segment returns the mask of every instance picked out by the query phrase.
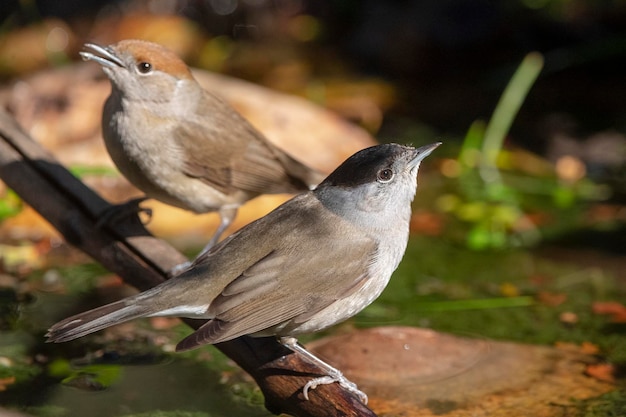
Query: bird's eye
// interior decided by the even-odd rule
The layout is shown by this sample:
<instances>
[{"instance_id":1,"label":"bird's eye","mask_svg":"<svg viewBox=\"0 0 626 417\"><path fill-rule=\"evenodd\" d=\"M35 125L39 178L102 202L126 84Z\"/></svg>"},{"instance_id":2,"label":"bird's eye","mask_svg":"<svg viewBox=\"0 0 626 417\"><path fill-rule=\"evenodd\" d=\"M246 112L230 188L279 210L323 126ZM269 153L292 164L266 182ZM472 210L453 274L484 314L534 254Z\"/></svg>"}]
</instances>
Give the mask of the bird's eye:
<instances>
[{"instance_id":1,"label":"bird's eye","mask_svg":"<svg viewBox=\"0 0 626 417\"><path fill-rule=\"evenodd\" d=\"M386 183L392 180L394 176L394 174L393 170L389 168L385 168L385 169L380 170L377 175L377 180L382 183Z\"/></svg>"},{"instance_id":2,"label":"bird's eye","mask_svg":"<svg viewBox=\"0 0 626 417\"><path fill-rule=\"evenodd\" d=\"M140 62L137 66L138 71L143 74L147 74L151 72L153 68L152 66L153 65L148 62Z\"/></svg>"}]
</instances>

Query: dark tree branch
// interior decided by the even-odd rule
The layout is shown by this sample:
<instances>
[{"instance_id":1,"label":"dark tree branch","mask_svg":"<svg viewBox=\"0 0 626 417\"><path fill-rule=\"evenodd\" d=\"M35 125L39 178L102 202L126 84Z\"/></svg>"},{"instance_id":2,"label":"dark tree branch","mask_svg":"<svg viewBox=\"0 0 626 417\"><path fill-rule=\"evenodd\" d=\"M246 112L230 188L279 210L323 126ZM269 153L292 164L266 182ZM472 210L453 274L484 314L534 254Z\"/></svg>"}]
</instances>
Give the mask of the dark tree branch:
<instances>
[{"instance_id":1,"label":"dark tree branch","mask_svg":"<svg viewBox=\"0 0 626 417\"><path fill-rule=\"evenodd\" d=\"M187 259L166 243L152 236L143 226L137 217L100 228L96 226L99 216L111 205L87 187L56 161L54 157L30 138L4 110L0 110L0 178L59 231L69 243L84 251L111 271L123 278L125 282L141 290L156 286L166 278L166 271ZM321 371L285 349L273 338L260 338L242 337L216 346L237 363L256 380L265 396L267 409L274 413L285 413L305 417L356 416L376 416L373 412L359 401L354 395L345 391L337 384L323 385L310 392L310 401L305 401L302 396L302 388L313 375L318 375ZM185 320L193 328L197 328L202 321Z\"/></svg>"}]
</instances>

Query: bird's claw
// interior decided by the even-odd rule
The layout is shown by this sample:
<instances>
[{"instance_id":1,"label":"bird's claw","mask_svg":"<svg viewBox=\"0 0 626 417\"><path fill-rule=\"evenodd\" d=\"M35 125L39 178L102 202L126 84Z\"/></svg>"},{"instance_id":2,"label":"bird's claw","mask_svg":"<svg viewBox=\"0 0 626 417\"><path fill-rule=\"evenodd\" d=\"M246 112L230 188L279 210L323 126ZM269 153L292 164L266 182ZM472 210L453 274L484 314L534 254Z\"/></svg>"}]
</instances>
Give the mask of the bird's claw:
<instances>
[{"instance_id":1,"label":"bird's claw","mask_svg":"<svg viewBox=\"0 0 626 417\"><path fill-rule=\"evenodd\" d=\"M309 400L308 391L316 388L317 386L322 385L331 384L337 382L342 387L348 391L358 396L363 404L368 404L368 398L366 394L362 391L358 389L357 385L349 380L343 376L344 375L340 373L336 375L328 375L310 380L303 388L303 395L306 400Z\"/></svg>"},{"instance_id":2,"label":"bird's claw","mask_svg":"<svg viewBox=\"0 0 626 417\"><path fill-rule=\"evenodd\" d=\"M118 223L134 215L139 215L139 213L143 213L147 220L140 218L141 223L145 225L149 223L152 217L152 209L141 207L139 204L147 199L142 197L143 198L136 198L120 204L110 206L99 213L99 219L95 222L96 228L102 228L107 225Z\"/></svg>"}]
</instances>

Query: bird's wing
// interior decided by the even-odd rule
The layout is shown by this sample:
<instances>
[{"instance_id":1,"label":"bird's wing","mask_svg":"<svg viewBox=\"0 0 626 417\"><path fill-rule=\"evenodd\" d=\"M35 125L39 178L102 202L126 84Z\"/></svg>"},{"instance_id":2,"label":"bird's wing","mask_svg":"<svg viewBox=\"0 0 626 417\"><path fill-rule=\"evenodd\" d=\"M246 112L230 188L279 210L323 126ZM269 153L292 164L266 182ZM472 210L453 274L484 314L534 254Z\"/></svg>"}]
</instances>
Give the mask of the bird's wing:
<instances>
[{"instance_id":1,"label":"bird's wing","mask_svg":"<svg viewBox=\"0 0 626 417\"><path fill-rule=\"evenodd\" d=\"M361 287L368 277L368 270L376 251L376 244L373 239L359 236L342 227L334 227L318 222L317 226L295 225L298 231L281 240L287 242L244 271L241 275L227 285L212 302L209 311L214 318L178 344L177 350L187 350L202 344L223 342L247 334L257 333L285 323L301 323L339 299L346 297ZM322 248L324 252L323 258L317 255ZM349 254L364 254L363 258ZM288 241L299 238L299 242Z\"/></svg>"},{"instance_id":2,"label":"bird's wing","mask_svg":"<svg viewBox=\"0 0 626 417\"><path fill-rule=\"evenodd\" d=\"M225 194L230 194L237 190L243 190L253 194L292 192L307 189L307 185L296 177L289 175L284 161L287 155L267 141L255 128L226 103L214 96L207 93L200 108L211 108L215 110L208 114L197 114L193 117L189 117L187 123L179 125L174 134L181 146L185 155L185 171L187 175L200 179ZM211 118L211 124L201 118Z\"/></svg>"}]
</instances>

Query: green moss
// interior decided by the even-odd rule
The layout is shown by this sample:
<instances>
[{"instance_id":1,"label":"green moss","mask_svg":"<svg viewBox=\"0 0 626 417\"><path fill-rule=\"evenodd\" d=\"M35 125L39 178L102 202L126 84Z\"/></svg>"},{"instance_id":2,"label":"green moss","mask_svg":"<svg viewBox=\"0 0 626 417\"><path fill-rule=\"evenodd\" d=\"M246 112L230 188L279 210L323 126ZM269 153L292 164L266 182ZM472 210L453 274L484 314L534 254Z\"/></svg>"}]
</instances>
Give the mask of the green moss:
<instances>
[{"instance_id":1,"label":"green moss","mask_svg":"<svg viewBox=\"0 0 626 417\"><path fill-rule=\"evenodd\" d=\"M610 325L606 317L593 314L591 305L598 300L622 298L626 293L613 276L598 269L582 269L576 265L564 264L538 259L526 250L490 251L473 251L460 246L451 245L440 239L413 236L403 261L380 298L354 320L359 326L395 324L427 327L446 332L520 342L550 345L562 341L575 343L590 342L598 345L609 361L626 364L626 342L623 337L626 325ZM559 305L547 305L540 300L540 293L560 294L565 298ZM564 323L561 319L562 313L574 313L577 319L575 323Z\"/></svg>"},{"instance_id":2,"label":"green moss","mask_svg":"<svg viewBox=\"0 0 626 417\"><path fill-rule=\"evenodd\" d=\"M626 413L626 391L622 389L620 390L614 391L597 398L585 401L581 401L578 405L578 415L582 417L623 417Z\"/></svg>"},{"instance_id":3,"label":"green moss","mask_svg":"<svg viewBox=\"0 0 626 417\"><path fill-rule=\"evenodd\" d=\"M132 414L125 415L121 417L211 417L212 414L201 412L174 411L161 411L157 410L146 413Z\"/></svg>"}]
</instances>

